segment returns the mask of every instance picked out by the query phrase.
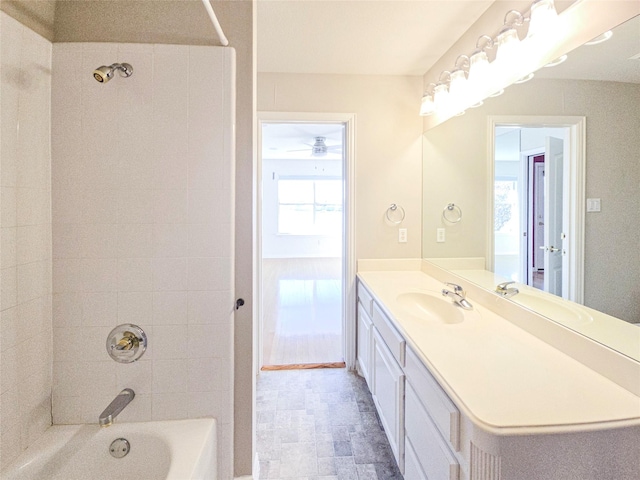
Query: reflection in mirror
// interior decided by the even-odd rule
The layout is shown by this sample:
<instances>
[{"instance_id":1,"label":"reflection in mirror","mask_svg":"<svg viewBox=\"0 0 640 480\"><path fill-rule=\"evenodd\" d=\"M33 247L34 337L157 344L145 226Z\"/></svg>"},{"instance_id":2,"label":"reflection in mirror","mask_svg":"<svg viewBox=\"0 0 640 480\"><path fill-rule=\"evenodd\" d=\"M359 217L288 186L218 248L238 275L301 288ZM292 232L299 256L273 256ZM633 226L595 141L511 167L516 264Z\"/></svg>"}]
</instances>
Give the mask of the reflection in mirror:
<instances>
[{"instance_id":1,"label":"reflection in mirror","mask_svg":"<svg viewBox=\"0 0 640 480\"><path fill-rule=\"evenodd\" d=\"M584 46L570 53L563 64L537 72L533 81L509 87L501 97L488 99L482 108L473 109L426 132L423 143L423 258L475 258L476 267L466 271L467 276L492 290L502 281L513 279L521 293L509 298L640 361L640 327L632 325L640 322L640 168L640 117L637 113L640 102L640 70L637 57L640 52L640 16L616 28L610 41L598 45ZM585 117L586 121L584 184L576 184L577 192L567 194L565 189L573 174L556 183L556 201L551 200L547 178L549 166L537 167L536 156L547 148L539 138L533 146L528 136L563 139L562 151L566 161L566 147L576 142L562 132L542 129L540 125L493 129L488 119L503 116ZM448 225L441 221L441 210L447 203L456 203L466 214L460 224ZM568 236L566 209L586 210L575 219L577 231ZM567 242L582 239L575 250L582 250L583 266L571 264L572 249L567 247ZM557 297L544 297L533 287L539 287L584 304L585 308ZM535 230L539 214L545 227L554 222L556 238L549 237L551 229ZM513 159L501 158L502 148L510 145L517 153ZM544 169L543 189L536 190L532 183L543 174L535 169ZM548 208L555 204L563 220L552 220ZM576 321L585 317L580 308L605 321ZM436 230L444 227L446 242L437 242ZM572 294L571 274L581 286ZM556 171L567 175L567 170L556 166ZM483 263L485 268L477 268L477 261ZM497 127L515 127L496 123Z\"/></svg>"}]
</instances>

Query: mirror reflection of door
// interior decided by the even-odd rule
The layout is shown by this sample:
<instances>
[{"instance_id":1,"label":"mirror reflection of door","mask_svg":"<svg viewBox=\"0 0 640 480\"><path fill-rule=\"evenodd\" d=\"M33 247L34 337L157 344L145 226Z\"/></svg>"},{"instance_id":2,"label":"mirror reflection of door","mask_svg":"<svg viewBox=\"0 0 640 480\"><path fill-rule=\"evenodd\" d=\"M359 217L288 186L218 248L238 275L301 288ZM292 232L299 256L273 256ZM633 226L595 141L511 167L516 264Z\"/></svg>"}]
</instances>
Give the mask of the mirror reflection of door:
<instances>
[{"instance_id":1,"label":"mirror reflection of door","mask_svg":"<svg viewBox=\"0 0 640 480\"><path fill-rule=\"evenodd\" d=\"M550 128L518 126L496 127L495 133L494 182L494 272L504 277L561 296L566 296L566 248L564 242L568 216L567 212L568 204L564 191L568 189L563 159L565 143L568 139L568 130L564 128Z\"/></svg>"}]
</instances>

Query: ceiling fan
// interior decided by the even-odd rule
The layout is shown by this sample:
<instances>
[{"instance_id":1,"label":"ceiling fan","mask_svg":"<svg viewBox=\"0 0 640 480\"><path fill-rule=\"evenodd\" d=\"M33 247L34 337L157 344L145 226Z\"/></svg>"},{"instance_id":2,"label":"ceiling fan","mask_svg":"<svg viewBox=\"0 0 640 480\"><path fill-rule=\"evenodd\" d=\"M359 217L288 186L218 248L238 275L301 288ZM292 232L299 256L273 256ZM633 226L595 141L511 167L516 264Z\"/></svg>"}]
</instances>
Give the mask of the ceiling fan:
<instances>
[{"instance_id":1,"label":"ceiling fan","mask_svg":"<svg viewBox=\"0 0 640 480\"><path fill-rule=\"evenodd\" d=\"M311 157L320 157L325 156L329 153L340 153L342 150L342 144L330 145L326 145L326 137L320 136L315 136L313 144L309 143L305 143L305 145L309 145L311 148ZM297 150L288 150L289 152L306 151L309 149L299 149Z\"/></svg>"}]
</instances>

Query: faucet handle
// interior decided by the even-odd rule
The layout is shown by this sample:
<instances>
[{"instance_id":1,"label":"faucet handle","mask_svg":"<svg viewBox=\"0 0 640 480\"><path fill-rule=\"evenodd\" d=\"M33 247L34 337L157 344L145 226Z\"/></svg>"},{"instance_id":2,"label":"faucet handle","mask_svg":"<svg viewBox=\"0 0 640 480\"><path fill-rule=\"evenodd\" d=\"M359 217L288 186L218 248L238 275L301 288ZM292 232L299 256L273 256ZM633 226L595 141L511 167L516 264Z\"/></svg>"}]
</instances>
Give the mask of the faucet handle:
<instances>
[{"instance_id":1,"label":"faucet handle","mask_svg":"<svg viewBox=\"0 0 640 480\"><path fill-rule=\"evenodd\" d=\"M465 295L465 291L464 290L461 286L454 283L449 282L445 282L445 285L451 287L455 293L459 294L463 296Z\"/></svg>"},{"instance_id":2,"label":"faucet handle","mask_svg":"<svg viewBox=\"0 0 640 480\"><path fill-rule=\"evenodd\" d=\"M507 289L508 285L514 284L516 282L514 281L505 281L507 282L503 282L497 285L496 289L499 290L503 290Z\"/></svg>"}]
</instances>

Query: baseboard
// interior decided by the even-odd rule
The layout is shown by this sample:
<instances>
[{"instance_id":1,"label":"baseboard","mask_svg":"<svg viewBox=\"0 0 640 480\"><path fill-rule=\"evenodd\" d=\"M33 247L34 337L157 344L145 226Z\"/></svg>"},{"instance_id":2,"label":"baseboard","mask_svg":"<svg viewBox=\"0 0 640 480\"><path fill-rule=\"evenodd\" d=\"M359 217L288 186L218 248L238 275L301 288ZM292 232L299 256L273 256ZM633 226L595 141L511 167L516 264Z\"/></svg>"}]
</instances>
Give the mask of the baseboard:
<instances>
[{"instance_id":1,"label":"baseboard","mask_svg":"<svg viewBox=\"0 0 640 480\"><path fill-rule=\"evenodd\" d=\"M299 364L277 365L265 365L260 369L263 371L286 370L311 369L341 368L345 368L346 366L345 362L330 362L328 363L321 363Z\"/></svg>"}]
</instances>

